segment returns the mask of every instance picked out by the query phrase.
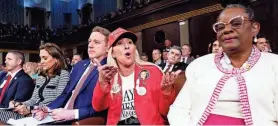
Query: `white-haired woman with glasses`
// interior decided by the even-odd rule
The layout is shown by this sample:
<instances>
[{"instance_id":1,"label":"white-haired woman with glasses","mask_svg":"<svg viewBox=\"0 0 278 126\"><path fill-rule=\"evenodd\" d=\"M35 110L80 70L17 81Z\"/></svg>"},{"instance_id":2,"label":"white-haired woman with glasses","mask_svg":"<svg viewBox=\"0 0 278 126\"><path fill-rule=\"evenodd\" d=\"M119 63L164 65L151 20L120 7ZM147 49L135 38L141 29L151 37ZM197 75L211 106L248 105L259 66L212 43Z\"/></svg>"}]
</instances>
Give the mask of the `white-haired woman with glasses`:
<instances>
[{"instance_id":1,"label":"white-haired woman with glasses","mask_svg":"<svg viewBox=\"0 0 278 126\"><path fill-rule=\"evenodd\" d=\"M210 54L197 59L187 67L186 74L187 80L170 109L168 116L170 125L188 125L192 126L199 125L256 125L260 126L263 125L268 126L273 125L277 125L278 119L278 62L278 56L273 54L265 53L261 53L256 47L252 46L253 38L255 38L260 29L259 23L254 20L254 13L251 9L241 5L236 4L232 5L228 5L220 14L216 23L212 26L217 35L217 38L224 52L216 54Z\"/></svg>"}]
</instances>

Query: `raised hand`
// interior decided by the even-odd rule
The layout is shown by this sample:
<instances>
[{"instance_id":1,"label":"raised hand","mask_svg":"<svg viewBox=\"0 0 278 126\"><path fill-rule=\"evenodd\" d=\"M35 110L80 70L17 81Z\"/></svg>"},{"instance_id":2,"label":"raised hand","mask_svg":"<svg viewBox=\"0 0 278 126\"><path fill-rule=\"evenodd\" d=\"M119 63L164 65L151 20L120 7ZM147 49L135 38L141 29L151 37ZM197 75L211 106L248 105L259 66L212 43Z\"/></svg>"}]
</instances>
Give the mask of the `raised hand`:
<instances>
[{"instance_id":1,"label":"raised hand","mask_svg":"<svg viewBox=\"0 0 278 126\"><path fill-rule=\"evenodd\" d=\"M173 90L174 90L174 86L175 80L176 80L178 76L181 71L182 70L179 70L175 72L169 72L171 73L167 72L164 76L162 81L161 88L162 92L166 95L170 95Z\"/></svg>"},{"instance_id":2,"label":"raised hand","mask_svg":"<svg viewBox=\"0 0 278 126\"><path fill-rule=\"evenodd\" d=\"M99 60L95 58L94 60L93 58L94 63L96 63L98 68L99 76L99 81L101 85L101 87L105 90L109 87L110 81L115 75L117 72L117 68L113 66L103 65L100 64Z\"/></svg>"}]
</instances>

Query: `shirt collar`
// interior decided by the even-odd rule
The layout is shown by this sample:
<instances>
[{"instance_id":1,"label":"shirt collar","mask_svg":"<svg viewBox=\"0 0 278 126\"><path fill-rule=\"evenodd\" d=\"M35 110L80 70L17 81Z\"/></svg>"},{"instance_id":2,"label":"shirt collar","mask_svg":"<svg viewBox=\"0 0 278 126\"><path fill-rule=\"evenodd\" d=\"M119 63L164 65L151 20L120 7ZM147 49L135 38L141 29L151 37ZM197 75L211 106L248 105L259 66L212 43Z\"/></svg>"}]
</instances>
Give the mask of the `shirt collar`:
<instances>
[{"instance_id":1,"label":"shirt collar","mask_svg":"<svg viewBox=\"0 0 278 126\"><path fill-rule=\"evenodd\" d=\"M22 71L22 68L13 73L9 72L8 71L8 75L11 75L12 79L21 69Z\"/></svg>"}]
</instances>

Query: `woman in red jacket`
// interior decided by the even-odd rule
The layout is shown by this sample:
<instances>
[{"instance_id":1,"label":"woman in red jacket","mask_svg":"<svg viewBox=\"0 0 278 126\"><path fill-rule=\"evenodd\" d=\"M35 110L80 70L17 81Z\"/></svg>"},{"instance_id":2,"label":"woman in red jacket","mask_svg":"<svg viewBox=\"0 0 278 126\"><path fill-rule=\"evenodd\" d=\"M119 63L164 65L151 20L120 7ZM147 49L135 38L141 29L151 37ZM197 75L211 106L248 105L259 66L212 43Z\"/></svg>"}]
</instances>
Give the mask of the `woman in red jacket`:
<instances>
[{"instance_id":1,"label":"woman in red jacket","mask_svg":"<svg viewBox=\"0 0 278 126\"><path fill-rule=\"evenodd\" d=\"M110 125L141 125L162 125L166 122L162 117L167 115L169 108L176 96L174 89L174 81L176 78L176 73L168 73L164 76L162 71L158 67L151 63L141 61L135 45L137 39L136 35L119 27L109 35L108 43L110 48L108 52L107 65L101 66L97 60L94 62L98 63L99 76L99 80L94 90L92 101L93 108L97 111L101 111L108 108L107 124Z\"/></svg>"}]
</instances>

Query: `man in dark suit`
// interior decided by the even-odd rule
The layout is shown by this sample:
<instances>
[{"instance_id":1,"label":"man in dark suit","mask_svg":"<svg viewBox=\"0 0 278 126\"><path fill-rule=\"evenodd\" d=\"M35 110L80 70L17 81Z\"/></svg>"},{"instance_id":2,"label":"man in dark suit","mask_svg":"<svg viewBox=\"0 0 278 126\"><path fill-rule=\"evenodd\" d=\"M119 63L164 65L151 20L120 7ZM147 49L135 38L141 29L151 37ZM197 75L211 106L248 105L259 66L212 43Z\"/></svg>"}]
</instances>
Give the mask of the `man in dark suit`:
<instances>
[{"instance_id":1,"label":"man in dark suit","mask_svg":"<svg viewBox=\"0 0 278 126\"><path fill-rule=\"evenodd\" d=\"M44 110L52 111L51 115L54 120L73 120L77 119L79 120L87 118L94 116L98 116L98 113L92 107L91 101L94 88L98 79L98 71L96 65L93 61L94 58L100 61L102 65L106 64L106 58L108 50L107 38L110 33L108 30L100 27L95 27L92 32L89 39L88 50L89 58L91 59L81 61L76 64L71 74L70 79L65 89L59 97L58 97L52 102L46 106L49 108L44 108ZM36 113L35 119L41 120L47 116L47 114L40 110L34 110L31 112Z\"/></svg>"},{"instance_id":2,"label":"man in dark suit","mask_svg":"<svg viewBox=\"0 0 278 126\"><path fill-rule=\"evenodd\" d=\"M163 63L159 65L162 69L164 73L169 72L174 72L179 70L184 71L185 71L185 70L187 66L188 65L182 62L178 62L180 61L180 58L182 53L181 48L177 46L172 46L174 47L171 47L169 52L168 54L168 58L166 63Z\"/></svg>"},{"instance_id":3,"label":"man in dark suit","mask_svg":"<svg viewBox=\"0 0 278 126\"><path fill-rule=\"evenodd\" d=\"M6 68L8 72L4 78L0 80L0 107L3 108L8 108L9 106L9 102L11 101L22 102L27 100L31 98L35 85L31 77L22 70L22 69L24 62L24 55L20 51L12 50L10 51L9 51L5 58Z\"/></svg>"},{"instance_id":4,"label":"man in dark suit","mask_svg":"<svg viewBox=\"0 0 278 126\"><path fill-rule=\"evenodd\" d=\"M188 64L190 64L194 59L195 58L191 57L190 56L192 49L190 45L188 44L184 44L182 47L182 55L180 61L181 62Z\"/></svg>"}]
</instances>

